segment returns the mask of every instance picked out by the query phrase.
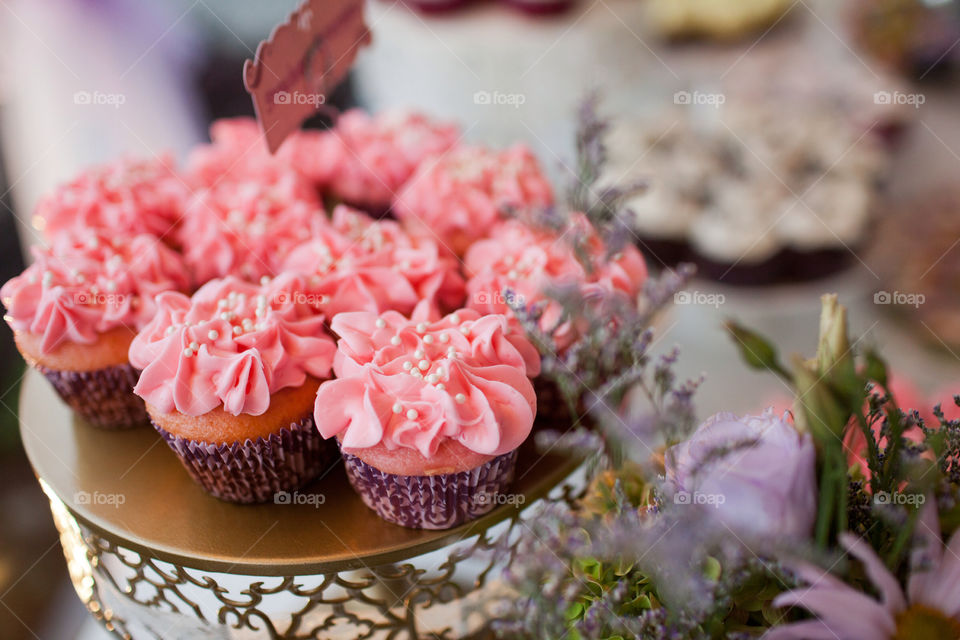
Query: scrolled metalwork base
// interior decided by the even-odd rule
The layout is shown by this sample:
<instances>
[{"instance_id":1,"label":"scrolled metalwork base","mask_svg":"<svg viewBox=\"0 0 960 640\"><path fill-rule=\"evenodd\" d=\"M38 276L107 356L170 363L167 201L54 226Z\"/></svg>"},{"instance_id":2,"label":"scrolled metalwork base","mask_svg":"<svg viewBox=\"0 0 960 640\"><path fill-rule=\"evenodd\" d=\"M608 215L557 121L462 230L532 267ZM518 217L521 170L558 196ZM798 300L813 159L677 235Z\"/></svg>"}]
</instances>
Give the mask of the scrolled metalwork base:
<instances>
[{"instance_id":1,"label":"scrolled metalwork base","mask_svg":"<svg viewBox=\"0 0 960 640\"><path fill-rule=\"evenodd\" d=\"M142 551L130 550L81 524L58 497L41 481L49 498L74 587L91 614L110 632L123 639L160 638L287 639L399 640L473 638L485 637L491 614L488 602L505 587L498 581L498 573L514 561L517 540L528 519L534 517L542 501L520 510L491 528L405 562L309 576L251 576L194 569L153 558ZM566 485L554 498L568 502L573 490Z\"/></svg>"}]
</instances>

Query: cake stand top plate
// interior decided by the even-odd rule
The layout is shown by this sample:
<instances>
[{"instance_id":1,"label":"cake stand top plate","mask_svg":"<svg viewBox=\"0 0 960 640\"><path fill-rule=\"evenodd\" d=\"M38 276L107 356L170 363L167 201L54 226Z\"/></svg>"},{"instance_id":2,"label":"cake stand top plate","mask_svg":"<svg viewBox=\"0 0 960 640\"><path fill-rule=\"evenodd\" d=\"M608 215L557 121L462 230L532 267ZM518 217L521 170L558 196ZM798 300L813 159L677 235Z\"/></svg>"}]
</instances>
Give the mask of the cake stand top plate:
<instances>
[{"instance_id":1,"label":"cake stand top plate","mask_svg":"<svg viewBox=\"0 0 960 640\"><path fill-rule=\"evenodd\" d=\"M21 394L20 416L23 444L35 471L80 522L119 545L180 566L243 575L314 575L402 561L465 539L511 516L516 506L505 504L479 519L446 531L411 530L385 522L368 509L350 487L341 463L299 493L324 496L322 503L238 505L214 499L195 484L157 432L147 426L121 431L102 430L89 426L72 413L42 376L32 369L25 377ZM531 444L532 437L520 450L513 494L523 495L525 505L547 494L576 468L577 460L556 454L540 455Z\"/></svg>"}]
</instances>

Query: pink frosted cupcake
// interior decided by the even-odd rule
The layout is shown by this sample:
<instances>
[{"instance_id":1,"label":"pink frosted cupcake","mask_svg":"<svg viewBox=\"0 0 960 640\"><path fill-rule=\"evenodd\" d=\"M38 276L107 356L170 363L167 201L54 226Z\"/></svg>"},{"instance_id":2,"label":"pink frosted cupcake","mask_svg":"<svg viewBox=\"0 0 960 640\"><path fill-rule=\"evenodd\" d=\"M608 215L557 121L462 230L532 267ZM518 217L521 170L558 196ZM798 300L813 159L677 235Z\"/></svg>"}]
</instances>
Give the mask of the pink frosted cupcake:
<instances>
[{"instance_id":1,"label":"pink frosted cupcake","mask_svg":"<svg viewBox=\"0 0 960 640\"><path fill-rule=\"evenodd\" d=\"M131 236L148 233L170 242L169 236L182 214L184 205L189 196L189 189L175 171L172 159L165 157L158 160L123 159L113 163L89 169L70 182L60 186L38 203L33 223L50 238L71 231L81 234L92 229L106 231L115 235Z\"/></svg>"},{"instance_id":2,"label":"pink frosted cupcake","mask_svg":"<svg viewBox=\"0 0 960 640\"><path fill-rule=\"evenodd\" d=\"M340 143L339 164L328 186L331 196L379 216L387 210L396 194L425 160L444 153L455 145L460 137L459 127L454 124L435 122L420 114L401 111L388 111L372 116L357 108L343 114L338 120L333 133Z\"/></svg>"},{"instance_id":3,"label":"pink frosted cupcake","mask_svg":"<svg viewBox=\"0 0 960 640\"><path fill-rule=\"evenodd\" d=\"M543 329L553 328L561 318L562 310L558 302L546 298L545 289L551 285L579 285L584 295L619 293L632 297L638 296L647 278L647 269L642 254L630 243L618 254L608 257L604 243L583 216L573 217L572 228L561 234L529 226L517 220L503 221L493 229L488 239L475 242L466 253L465 260L467 276L467 306L485 314L498 313L514 318L506 292L511 292L516 302L527 307L540 303L546 304L541 321ZM563 349L577 339L577 329L565 322L554 335L558 348ZM573 242L579 242L585 257L589 258L589 270L578 258Z\"/></svg>"},{"instance_id":4,"label":"pink frosted cupcake","mask_svg":"<svg viewBox=\"0 0 960 640\"><path fill-rule=\"evenodd\" d=\"M577 286L588 301L594 296L602 298L614 293L635 298L640 292L647 277L646 266L640 252L630 243L619 254L609 257L603 242L584 217L576 216L572 222L573 228L561 234L528 226L517 220L503 222L496 226L488 239L479 241L470 247L465 257L467 275L468 307L485 314L501 313L506 315L518 332L523 331L511 308L511 303L528 307L542 305L541 328L546 331L553 330L554 348L563 351L578 339L581 329L569 321L563 321L561 304L544 294L548 286ZM556 385L548 379L538 377L534 382L541 405L540 420L551 427L571 421L570 409ZM572 242L578 242L584 257L589 258L589 269L579 260Z\"/></svg>"},{"instance_id":5,"label":"pink frosted cupcake","mask_svg":"<svg viewBox=\"0 0 960 640\"><path fill-rule=\"evenodd\" d=\"M367 312L341 313L333 319L332 328L340 337L334 363L336 379L320 384L314 414L320 433L326 438L337 437L350 482L367 505L387 521L411 528L445 529L487 513L495 503L490 497L507 489L513 477L517 449L530 433L536 412L536 397L529 378L539 372L539 357L534 347L519 333L510 331L505 316L482 316L473 310L461 310L434 322L409 319L394 311L379 315Z\"/></svg>"},{"instance_id":6,"label":"pink frosted cupcake","mask_svg":"<svg viewBox=\"0 0 960 640\"><path fill-rule=\"evenodd\" d=\"M223 181L215 186L197 192L187 207L183 222L178 231L178 238L185 259L197 285L215 278L231 275L253 281L277 273L288 251L310 237L312 228L326 223L321 207L309 185L294 172L282 172L272 176L272 181L261 180L240 182Z\"/></svg>"},{"instance_id":7,"label":"pink frosted cupcake","mask_svg":"<svg viewBox=\"0 0 960 640\"><path fill-rule=\"evenodd\" d=\"M331 227L316 229L311 239L291 251L283 266L283 270L308 275L309 294L328 317L347 311L369 311L377 313L393 309L408 316L418 304L427 305L430 317L439 317L441 310L446 311L461 307L464 299L464 282L459 273L457 262L439 248L436 242L428 238L409 236L396 221L387 220L375 221L367 215L341 204L335 209Z\"/></svg>"},{"instance_id":8,"label":"pink frosted cupcake","mask_svg":"<svg viewBox=\"0 0 960 640\"><path fill-rule=\"evenodd\" d=\"M335 345L324 329L324 319L312 306L297 301L294 293L304 288L302 277L287 275L258 286L232 277L210 281L190 297L177 293L167 292L157 297L158 313L134 339L130 347L130 359L142 372L134 391L145 400L150 419L197 483L212 495L225 500L247 503L270 500L277 492L294 489L316 477L336 453L319 436L313 423L313 405L320 380L329 376Z\"/></svg>"},{"instance_id":9,"label":"pink frosted cupcake","mask_svg":"<svg viewBox=\"0 0 960 640\"><path fill-rule=\"evenodd\" d=\"M0 298L7 310L5 318L14 331L15 341L25 360L48 379L66 403L89 423L103 428L122 428L146 423L146 415L142 401L132 393L138 375L128 360L127 352L136 331L149 321L155 312L155 295L168 290L187 290L189 279L181 258L152 235L144 234L120 240L89 231L83 241L66 236L57 240L52 248L34 249L34 263L22 274L7 282L0 290Z\"/></svg>"},{"instance_id":10,"label":"pink frosted cupcake","mask_svg":"<svg viewBox=\"0 0 960 640\"><path fill-rule=\"evenodd\" d=\"M411 228L439 237L446 247L461 255L474 240L486 237L505 211L547 207L553 203L552 190L532 153L524 145L516 145L499 153L479 147L461 147L433 161L424 163L396 197L393 206L394 214Z\"/></svg>"},{"instance_id":11,"label":"pink frosted cupcake","mask_svg":"<svg viewBox=\"0 0 960 640\"><path fill-rule=\"evenodd\" d=\"M239 182L261 179L265 176L274 176L292 171L297 173L318 189L327 186L339 163L341 152L340 145L333 135L325 131L304 130L293 132L284 142L275 155L269 153L258 124L254 119L245 117L216 120L210 127L211 144L197 146L192 150L188 159L186 174L190 182L200 187L211 187L222 181Z\"/></svg>"}]
</instances>

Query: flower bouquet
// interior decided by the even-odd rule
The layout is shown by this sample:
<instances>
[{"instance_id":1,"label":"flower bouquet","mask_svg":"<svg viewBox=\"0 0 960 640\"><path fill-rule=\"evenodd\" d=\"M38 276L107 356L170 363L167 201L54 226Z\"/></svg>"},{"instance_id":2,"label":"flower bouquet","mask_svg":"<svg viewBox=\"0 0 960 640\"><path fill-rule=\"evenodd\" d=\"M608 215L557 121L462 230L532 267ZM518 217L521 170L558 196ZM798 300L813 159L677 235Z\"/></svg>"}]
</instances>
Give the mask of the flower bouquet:
<instances>
[{"instance_id":1,"label":"flower bouquet","mask_svg":"<svg viewBox=\"0 0 960 640\"><path fill-rule=\"evenodd\" d=\"M776 374L794 393L794 409L778 414L771 408L751 417L720 413L696 425L693 403L696 382L677 384L671 369L676 353L655 361L647 352L650 334L645 317L618 314L616 324L589 331L567 353L575 352L543 370L586 383L559 385L585 407L595 430L555 437L550 444L597 452L589 462L590 484L571 506L553 507L534 523L507 577L515 592L504 604L498 627L502 635L547 638L741 638L874 640L943 640L960 638L960 421L948 419L938 404L925 420L917 410L902 409L888 382L888 366L876 351L849 338L845 309L832 294L822 298L819 345L813 358L783 361L772 343L732 321L726 327L748 365ZM642 336L628 362L603 352L631 333ZM570 314L589 315L588 306L567 303Z\"/></svg>"}]
</instances>

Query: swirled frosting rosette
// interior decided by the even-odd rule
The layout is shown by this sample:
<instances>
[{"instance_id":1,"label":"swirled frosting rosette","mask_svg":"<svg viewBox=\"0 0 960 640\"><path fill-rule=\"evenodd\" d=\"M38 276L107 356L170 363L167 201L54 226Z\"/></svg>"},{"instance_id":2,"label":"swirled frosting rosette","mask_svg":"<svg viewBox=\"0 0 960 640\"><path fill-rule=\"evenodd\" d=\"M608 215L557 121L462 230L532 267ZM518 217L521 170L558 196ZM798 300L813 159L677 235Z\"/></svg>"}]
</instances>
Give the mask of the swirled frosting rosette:
<instances>
[{"instance_id":1,"label":"swirled frosting rosette","mask_svg":"<svg viewBox=\"0 0 960 640\"><path fill-rule=\"evenodd\" d=\"M481 147L460 147L431 161L424 162L394 200L393 211L407 226L429 235L434 233L449 250L462 254L473 241L486 237L506 211L548 207L553 201L552 189L533 154L524 145L516 145L498 153Z\"/></svg>"},{"instance_id":2,"label":"swirled frosting rosette","mask_svg":"<svg viewBox=\"0 0 960 640\"><path fill-rule=\"evenodd\" d=\"M191 297L175 292L164 293L157 297L158 312L134 339L130 349L131 363L143 370L135 392L160 412L200 416L220 406L229 414L261 415L269 408L271 395L285 388L302 386L308 376L323 378L329 374L335 346L324 327L324 317L311 305L299 300L295 293L304 289L302 278L290 274L258 285L232 277L210 281Z\"/></svg>"},{"instance_id":3,"label":"swirled frosting rosette","mask_svg":"<svg viewBox=\"0 0 960 640\"><path fill-rule=\"evenodd\" d=\"M513 319L512 305L530 306L544 304L541 325L545 330L552 330L562 319L562 310L558 302L548 297L546 291L551 286L578 286L587 298L618 293L632 297L639 295L647 276L646 264L640 252L632 245L626 245L620 253L609 256L604 242L582 215L575 215L567 228L559 232L531 226L518 220L501 222L492 231L489 238L472 244L465 257L468 299L467 306L483 313L504 314ZM558 348L565 348L577 338L577 330L569 323L563 323L552 333Z\"/></svg>"},{"instance_id":4,"label":"swirled frosting rosette","mask_svg":"<svg viewBox=\"0 0 960 640\"><path fill-rule=\"evenodd\" d=\"M319 430L325 438L338 438L351 482L366 503L386 520L410 527L446 528L490 510L493 504L476 499L480 492L501 491L510 482L517 448L529 435L536 412L536 399L530 377L539 373L539 353L523 335L510 329L506 316L483 315L471 310L460 310L432 323L391 311L379 315L368 312L341 313L333 318L332 329L340 337L334 361L335 378L320 385L313 413Z\"/></svg>"},{"instance_id":5,"label":"swirled frosting rosette","mask_svg":"<svg viewBox=\"0 0 960 640\"><path fill-rule=\"evenodd\" d=\"M82 238L73 234L59 237L51 247L33 249L34 262L25 272L7 282L0 290L0 296L6 309L5 318L14 331L17 345L25 359L45 375L69 405L89 422L102 427L131 426L145 421L144 405L131 392L136 376L127 359L127 349L136 331L147 323L156 311L155 297L160 291L187 290L190 281L181 257L153 236L146 234L116 240L103 233L88 232Z\"/></svg>"},{"instance_id":6,"label":"swirled frosting rosette","mask_svg":"<svg viewBox=\"0 0 960 640\"><path fill-rule=\"evenodd\" d=\"M393 220L373 220L369 215L340 204L334 211L331 226L316 229L311 238L291 251L283 265L284 270L307 276L308 293L329 318L344 311L362 311L380 312L393 309L409 316L417 305L426 305L431 316L438 317L441 309L450 310L461 306L464 298L464 283L456 262L430 238L409 235Z\"/></svg>"},{"instance_id":7,"label":"swirled frosting rosette","mask_svg":"<svg viewBox=\"0 0 960 640\"><path fill-rule=\"evenodd\" d=\"M274 156L268 151L262 132L254 119L247 117L217 119L210 127L210 143L196 147L188 158L186 175L191 183L201 188L213 186L223 181L238 182L253 180L262 180L266 176L275 176L292 171L298 174L316 187L322 187L328 184L342 157L341 146L333 135L325 131L303 130L296 131L289 135Z\"/></svg>"},{"instance_id":8,"label":"swirled frosting rosette","mask_svg":"<svg viewBox=\"0 0 960 640\"><path fill-rule=\"evenodd\" d=\"M288 171L269 176L273 181L264 180L237 182L225 181L196 193L187 207L183 223L177 233L184 257L196 283L201 284L212 279L232 275L252 281L277 273L289 251L309 237L315 226L325 224L325 217L311 187L299 175Z\"/></svg>"},{"instance_id":9,"label":"swirled frosting rosette","mask_svg":"<svg viewBox=\"0 0 960 640\"><path fill-rule=\"evenodd\" d=\"M356 206L374 211L388 207L394 196L426 159L442 154L455 146L460 136L459 126L453 124L433 121L422 114L397 110L370 115L357 108L345 113L338 119L333 135L340 145L339 164L331 176L329 188L334 196Z\"/></svg>"},{"instance_id":10,"label":"swirled frosting rosette","mask_svg":"<svg viewBox=\"0 0 960 640\"><path fill-rule=\"evenodd\" d=\"M38 202L33 223L51 238L70 231L82 234L90 230L97 230L130 236L148 233L168 241L172 240L169 235L180 218L189 195L189 188L176 173L173 161L169 156L151 160L128 158L88 169L71 181L61 185Z\"/></svg>"},{"instance_id":11,"label":"swirled frosting rosette","mask_svg":"<svg viewBox=\"0 0 960 640\"><path fill-rule=\"evenodd\" d=\"M234 277L212 280L190 297L170 291L158 296L158 314L136 337L130 347L130 360L142 370L134 392L144 399L152 424L179 458L191 477L213 496L233 502L261 502L271 500L277 492L293 490L317 476L335 456L335 449L323 441L313 425L312 407L319 381L329 375L335 346L325 329L324 318L313 306L299 300L296 293L304 289L302 278L289 274L258 285Z\"/></svg>"}]
</instances>

